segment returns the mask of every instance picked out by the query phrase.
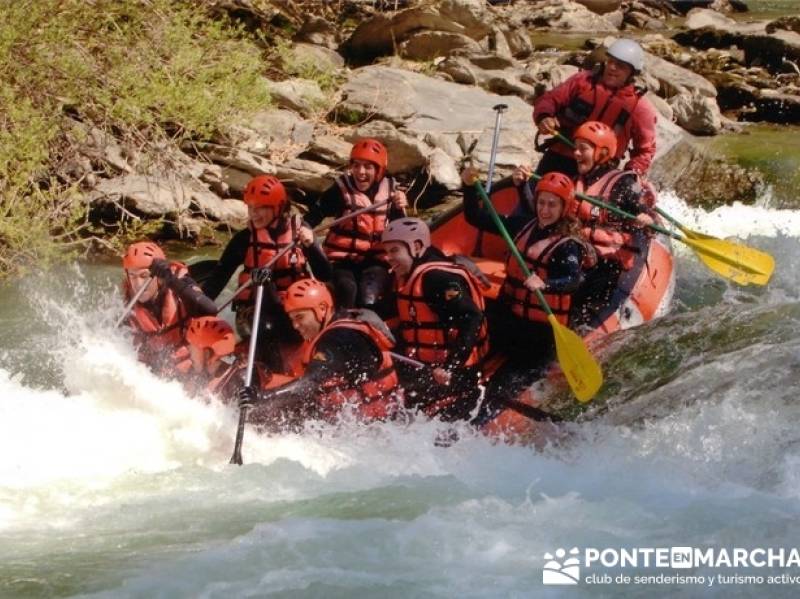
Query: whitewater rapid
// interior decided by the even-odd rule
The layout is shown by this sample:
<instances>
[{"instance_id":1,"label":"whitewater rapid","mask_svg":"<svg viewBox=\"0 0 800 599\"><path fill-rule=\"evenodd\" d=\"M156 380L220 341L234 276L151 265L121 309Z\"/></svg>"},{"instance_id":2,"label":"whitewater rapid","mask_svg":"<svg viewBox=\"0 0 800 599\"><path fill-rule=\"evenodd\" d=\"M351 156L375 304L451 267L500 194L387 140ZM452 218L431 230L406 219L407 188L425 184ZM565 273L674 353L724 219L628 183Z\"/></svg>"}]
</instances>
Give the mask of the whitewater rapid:
<instances>
[{"instance_id":1,"label":"whitewater rapid","mask_svg":"<svg viewBox=\"0 0 800 599\"><path fill-rule=\"evenodd\" d=\"M588 419L565 426L561 440L540 450L496 443L462 427L460 441L448 449L433 445L441 424L313 425L305 434L259 435L249 428L244 439L245 467L228 466L238 414L212 398L188 397L177 383L160 380L137 362L126 333L112 329L119 312L116 268L66 268L57 280L33 278L0 291L0 324L6 334L0 348L0 597L88 596L93 597L470 597L699 595L701 590L685 585L542 586L544 554L571 547L794 547L800 537L800 410L796 401L800 368L800 276L795 266L800 247L800 213L735 205L706 214L666 194L659 205L691 227L722 236L733 235L776 256L775 277L766 289L736 289L717 278L677 243L678 291L672 313L659 321L613 336L602 355L609 387ZM701 591L712 596L797 596L793 585L728 585Z\"/></svg>"}]
</instances>

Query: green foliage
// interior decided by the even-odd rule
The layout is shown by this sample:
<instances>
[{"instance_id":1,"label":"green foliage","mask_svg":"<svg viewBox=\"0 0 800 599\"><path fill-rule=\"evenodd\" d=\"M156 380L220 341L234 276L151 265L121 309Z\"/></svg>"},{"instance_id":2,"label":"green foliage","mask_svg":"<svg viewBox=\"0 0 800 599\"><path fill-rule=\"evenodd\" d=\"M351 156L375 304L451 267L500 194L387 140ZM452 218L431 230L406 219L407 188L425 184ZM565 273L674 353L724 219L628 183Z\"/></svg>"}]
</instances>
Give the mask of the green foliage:
<instances>
[{"instance_id":1,"label":"green foliage","mask_svg":"<svg viewBox=\"0 0 800 599\"><path fill-rule=\"evenodd\" d=\"M15 271L26 265L56 257L60 252L54 245L74 243L87 228L85 207L70 180L51 178L63 147L62 114L67 114L143 146L169 138L174 144L188 138L203 138L241 121L270 102L262 77L263 64L261 50L236 26L225 19L213 20L200 3L184 0L23 0L4 3L0 15L0 232L0 275Z\"/></svg>"}]
</instances>

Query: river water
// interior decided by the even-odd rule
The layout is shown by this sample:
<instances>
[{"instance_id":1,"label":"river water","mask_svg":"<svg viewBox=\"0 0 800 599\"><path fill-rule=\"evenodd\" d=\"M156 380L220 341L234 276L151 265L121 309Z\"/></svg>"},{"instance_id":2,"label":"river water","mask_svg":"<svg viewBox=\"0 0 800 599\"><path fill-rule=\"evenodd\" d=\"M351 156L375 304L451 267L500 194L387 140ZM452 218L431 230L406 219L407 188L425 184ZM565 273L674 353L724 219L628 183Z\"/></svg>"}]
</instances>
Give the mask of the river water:
<instances>
[{"instance_id":1,"label":"river water","mask_svg":"<svg viewBox=\"0 0 800 599\"><path fill-rule=\"evenodd\" d=\"M463 430L461 440L448 449L433 445L439 424L310 426L305 435L260 436L247 430L242 468L228 465L237 414L218 403L185 396L177 384L158 380L137 362L126 335L112 328L119 311L117 266L77 266L3 285L0 296L0 597L462 597L591 596L797 596L796 582L731 582L703 589L697 582L651 580L652 584L591 584L607 573L730 575L737 570L703 565L691 570L611 568L596 563L584 568L577 587L543 586L542 566L557 549L679 547L726 549L795 547L800 537L800 409L797 398L800 369L800 212L734 205L710 214L694 211L668 195L662 205L687 223L722 236L733 235L774 255L778 264L770 286L759 289L736 288L715 277L683 247L677 247L678 288L672 312L659 321L613 336L601 355L609 385L595 402L594 417L567 426L560 442L540 450L497 443ZM797 577L800 566L768 570ZM767 576L767 568L737 571Z\"/></svg>"}]
</instances>

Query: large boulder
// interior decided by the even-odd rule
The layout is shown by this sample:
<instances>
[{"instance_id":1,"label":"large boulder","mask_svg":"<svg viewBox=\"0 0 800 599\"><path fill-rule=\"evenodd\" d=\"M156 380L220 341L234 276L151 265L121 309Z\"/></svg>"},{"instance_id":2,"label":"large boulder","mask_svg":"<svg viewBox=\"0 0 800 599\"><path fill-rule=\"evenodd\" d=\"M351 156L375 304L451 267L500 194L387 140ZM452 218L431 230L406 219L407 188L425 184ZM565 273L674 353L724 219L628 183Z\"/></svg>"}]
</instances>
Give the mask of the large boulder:
<instances>
[{"instance_id":1,"label":"large boulder","mask_svg":"<svg viewBox=\"0 0 800 599\"><path fill-rule=\"evenodd\" d=\"M525 20L528 25L541 29L576 32L617 32L617 27L614 22L604 15L598 15L581 4L572 0L547 0L543 2L537 2L535 10L531 10L529 15Z\"/></svg>"},{"instance_id":2,"label":"large boulder","mask_svg":"<svg viewBox=\"0 0 800 599\"><path fill-rule=\"evenodd\" d=\"M501 170L508 169L522 162L529 162L533 159L534 135L530 105L516 96L499 96L477 88L468 87L419 74L385 66L369 66L354 71L342 90L343 98L337 109L348 114L368 116L391 123L402 133L422 140L432 133L456 143L442 144L443 149L458 147L463 151L474 139L478 140L472 155L480 168L488 165L495 114L493 107L501 102L509 106L503 117L497 163ZM464 155L451 156L458 162Z\"/></svg>"},{"instance_id":3,"label":"large boulder","mask_svg":"<svg viewBox=\"0 0 800 599\"><path fill-rule=\"evenodd\" d=\"M683 128L692 133L702 135L714 135L720 132L723 127L722 116L715 100L696 92L682 92L670 98L669 105L672 109L675 121Z\"/></svg>"},{"instance_id":4,"label":"large boulder","mask_svg":"<svg viewBox=\"0 0 800 599\"><path fill-rule=\"evenodd\" d=\"M613 12L619 10L623 0L577 0L577 2L597 14L604 14Z\"/></svg>"},{"instance_id":5,"label":"large boulder","mask_svg":"<svg viewBox=\"0 0 800 599\"><path fill-rule=\"evenodd\" d=\"M487 36L492 31L485 4L480 0L442 0L437 3L413 7L391 15L379 14L361 23L342 47L343 54L354 64L365 64L377 57L392 54L396 46L403 43L410 37L425 31L436 31L460 34L477 41Z\"/></svg>"},{"instance_id":6,"label":"large boulder","mask_svg":"<svg viewBox=\"0 0 800 599\"><path fill-rule=\"evenodd\" d=\"M293 78L286 80L272 83L269 88L273 101L280 107L299 113L304 116L311 116L324 108L328 101L328 96L322 92L319 86L315 81L298 78Z\"/></svg>"}]
</instances>

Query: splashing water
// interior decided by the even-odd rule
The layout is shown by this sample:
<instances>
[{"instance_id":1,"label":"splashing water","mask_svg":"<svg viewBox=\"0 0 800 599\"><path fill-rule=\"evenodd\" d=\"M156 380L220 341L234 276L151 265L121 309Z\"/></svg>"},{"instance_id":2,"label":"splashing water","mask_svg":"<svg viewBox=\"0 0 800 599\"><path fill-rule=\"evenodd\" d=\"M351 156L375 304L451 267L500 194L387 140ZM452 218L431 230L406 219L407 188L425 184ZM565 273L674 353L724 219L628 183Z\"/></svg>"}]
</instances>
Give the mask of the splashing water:
<instances>
[{"instance_id":1,"label":"splashing water","mask_svg":"<svg viewBox=\"0 0 800 599\"><path fill-rule=\"evenodd\" d=\"M657 322L612 336L603 356L609 383L590 420L567 425L559 443L541 450L498 443L460 427L461 440L448 449L433 445L441 423L311 426L302 434L260 435L249 428L245 436L244 467L228 466L237 412L213 399L188 397L177 383L160 380L138 363L126 333L112 329L120 310L114 273L98 267L68 270L45 286L36 280L5 288L0 299L0 320L6 332L0 358L0 597L193 597L288 596L339 597L464 597L560 595L564 589L542 586L544 554L562 547L793 547L800 531L800 426L796 395L800 358L800 279L795 264L800 244L800 213L737 205L709 213L687 208L677 197L666 195L661 206L692 228L739 238L776 256L776 274L768 288L736 289L712 274L678 243L679 291L673 312ZM569 593L580 596L651 596L658 592L690 596L796 595L790 586L723 585L702 591L689 585L607 585L600 589L583 581Z\"/></svg>"}]
</instances>

